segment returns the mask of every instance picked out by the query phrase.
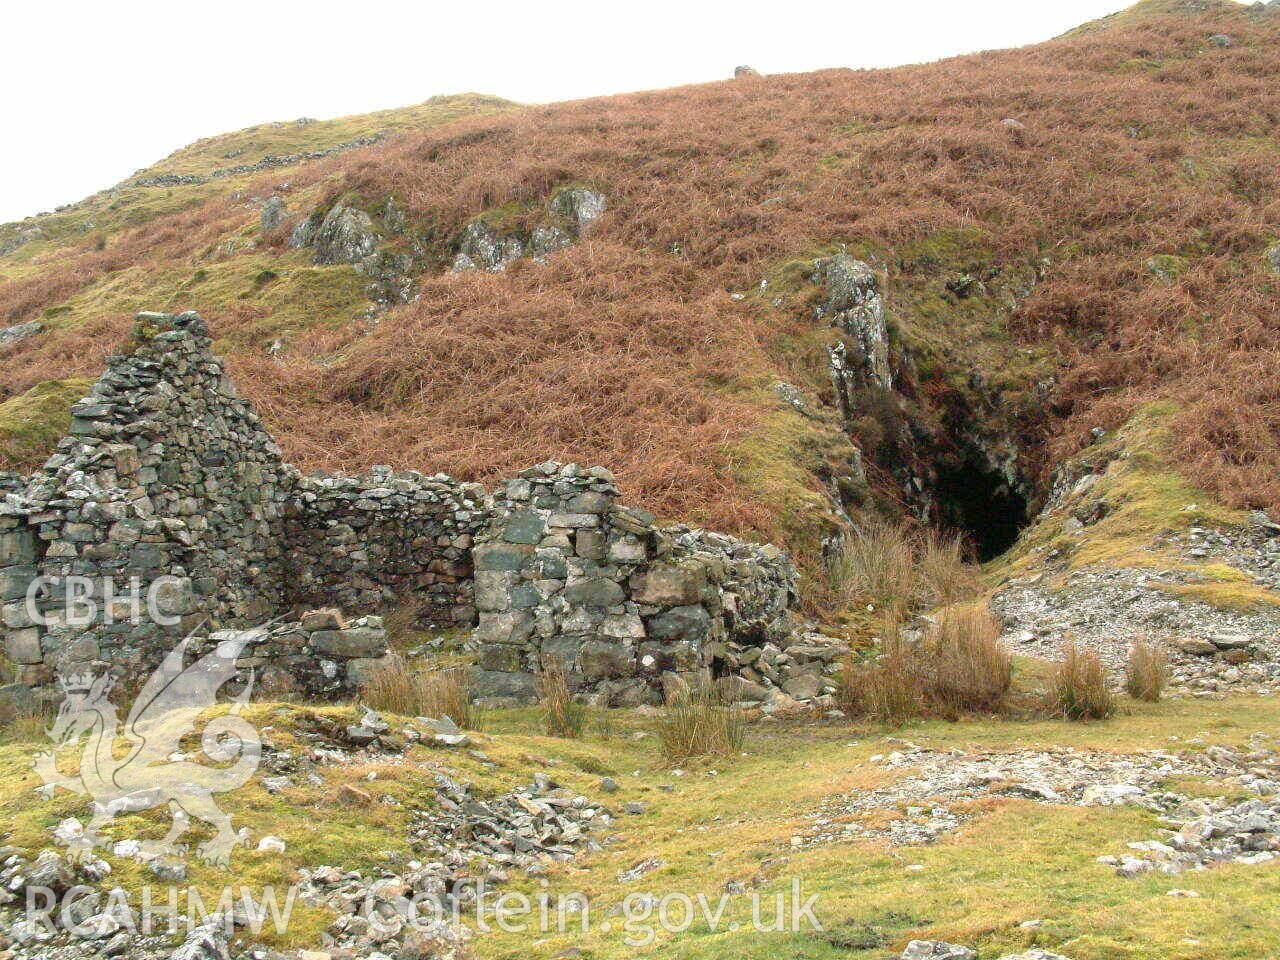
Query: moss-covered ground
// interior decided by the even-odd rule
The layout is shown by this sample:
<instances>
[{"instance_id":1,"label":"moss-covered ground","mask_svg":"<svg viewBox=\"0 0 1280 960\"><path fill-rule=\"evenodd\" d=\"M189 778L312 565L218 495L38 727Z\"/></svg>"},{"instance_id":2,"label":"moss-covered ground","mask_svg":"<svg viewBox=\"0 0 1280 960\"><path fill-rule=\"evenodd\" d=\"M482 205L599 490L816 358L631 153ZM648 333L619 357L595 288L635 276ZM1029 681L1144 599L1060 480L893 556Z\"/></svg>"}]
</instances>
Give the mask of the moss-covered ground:
<instances>
[{"instance_id":1,"label":"moss-covered ground","mask_svg":"<svg viewBox=\"0 0 1280 960\"><path fill-rule=\"evenodd\" d=\"M1080 960L1187 960L1267 957L1280 941L1280 866L1230 866L1174 877L1120 878L1094 858L1124 852L1126 843L1159 835L1156 816L1138 809L1054 807L1006 797L983 801L960 831L928 847L890 848L874 842L796 848L792 842L823 798L880 785L896 774L868 760L908 741L936 749L999 750L1060 745L1119 752L1242 744L1256 733L1276 735L1280 701L1238 698L1220 702L1187 699L1127 706L1117 718L1100 724L982 719L920 722L898 729L840 723L764 722L753 724L743 755L713 765L673 771L662 762L648 717L629 711L594 714L582 741L544 737L534 710L490 711L471 751L413 747L406 758L321 768L322 784L303 782L272 796L256 781L222 800L254 838L273 833L288 842L284 855L237 850L229 872L193 862L190 880L210 896L227 881L254 887L292 882L296 868L331 864L373 872L411 857L405 834L413 808L431 808L436 771L468 781L482 794L513 790L539 771L613 809L635 800L647 805L642 815L620 815L603 851L549 866L541 877L516 876L504 889L536 896L581 892L592 898L592 929L541 934L490 932L474 941L478 958L554 957L573 947L592 958L657 957L881 958L917 936L973 945L986 957L1038 945ZM631 893L706 895L713 905L730 880L763 892L767 920L774 893L789 893L793 878L818 899L815 913L824 929L769 934L751 931L750 896L732 896L715 931L701 920L679 933L658 932L650 946L634 946L645 922L625 926L609 913ZM49 845L49 830L65 817L86 815L85 800L61 794L51 801L37 798L30 761L45 746L31 730L0 742L0 839L31 851ZM259 704L247 713L275 749L302 749L312 714L350 715L353 708ZM319 911L301 908L280 946L310 944L329 920ZM115 823L111 836L159 836L168 818L150 812ZM109 855L115 881L127 889L145 881L139 866ZM618 874L649 857L663 864L640 880L620 883ZM355 784L376 799L358 809L339 792L343 784ZM1231 793L1229 786L1179 781L1177 789L1208 795ZM600 777L613 776L621 790L605 796ZM1199 899L1171 898L1173 889L1197 891ZM1035 685L1035 671L1026 671L1021 683Z\"/></svg>"},{"instance_id":2,"label":"moss-covered ground","mask_svg":"<svg viewBox=\"0 0 1280 960\"><path fill-rule=\"evenodd\" d=\"M14 469L51 450L55 443L64 436L70 424L70 406L86 395L91 384L87 379L73 379L44 381L25 393L0 403L0 469Z\"/></svg>"}]
</instances>

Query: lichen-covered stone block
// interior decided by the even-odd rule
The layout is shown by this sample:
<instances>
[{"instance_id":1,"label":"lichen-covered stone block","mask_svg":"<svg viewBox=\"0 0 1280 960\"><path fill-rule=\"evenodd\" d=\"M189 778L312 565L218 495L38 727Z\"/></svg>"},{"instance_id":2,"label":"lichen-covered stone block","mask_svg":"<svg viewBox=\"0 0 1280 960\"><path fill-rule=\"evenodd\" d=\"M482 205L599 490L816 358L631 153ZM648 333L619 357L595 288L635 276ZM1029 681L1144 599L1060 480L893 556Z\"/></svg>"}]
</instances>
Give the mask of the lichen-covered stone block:
<instances>
[{"instance_id":1,"label":"lichen-covered stone block","mask_svg":"<svg viewBox=\"0 0 1280 960\"><path fill-rule=\"evenodd\" d=\"M4 649L6 657L14 664L23 665L40 664L43 660L43 653L41 647L40 633L34 626L20 629L13 629L6 632L4 639Z\"/></svg>"}]
</instances>

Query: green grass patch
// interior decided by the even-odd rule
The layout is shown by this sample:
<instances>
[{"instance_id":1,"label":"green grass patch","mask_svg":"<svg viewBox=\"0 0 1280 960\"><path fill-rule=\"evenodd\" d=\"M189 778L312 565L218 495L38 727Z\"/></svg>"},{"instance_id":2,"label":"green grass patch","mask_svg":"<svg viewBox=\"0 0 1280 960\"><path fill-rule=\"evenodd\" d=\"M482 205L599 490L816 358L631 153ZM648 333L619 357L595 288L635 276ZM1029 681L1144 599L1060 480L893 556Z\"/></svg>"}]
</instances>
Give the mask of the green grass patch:
<instances>
[{"instance_id":1,"label":"green grass patch","mask_svg":"<svg viewBox=\"0 0 1280 960\"><path fill-rule=\"evenodd\" d=\"M22 471L32 468L48 457L56 444L67 432L71 421L70 407L87 394L92 382L86 379L47 380L27 391L0 404L0 469Z\"/></svg>"},{"instance_id":2,"label":"green grass patch","mask_svg":"<svg viewBox=\"0 0 1280 960\"><path fill-rule=\"evenodd\" d=\"M296 776L294 786L273 797L257 781L223 798L238 827L286 839L284 855L236 850L230 872L192 863L191 880L209 896L224 883L289 885L297 868L330 864L372 872L412 857L406 832L414 809L431 809L436 771L470 782L480 796L510 791L538 772L616 810L635 800L647 805L643 815L620 815L610 842L599 852L548 866L541 878L515 874L503 889L555 896L581 891L592 898L593 930L535 936L494 930L473 942L478 958L554 957L573 945L597 960L632 958L639 949L626 941L639 927L600 929L609 909L636 892L718 895L729 880L756 886L768 917L774 893L789 894L793 877L819 898L817 913L825 931L752 933L749 896L732 896L718 930L697 921L681 933L659 933L643 955L694 960L725 956L769 958L883 958L917 936L966 943L988 957L1040 945L1080 960L1263 956L1280 934L1280 921L1268 907L1280 893L1280 871L1273 866L1233 866L1176 877L1119 878L1093 859L1104 853L1123 854L1129 841L1158 836L1159 823L1150 812L1129 808L1075 809L1001 797L969 807L966 826L929 847L891 848L869 842L796 849L790 839L808 827L807 815L829 796L874 788L899 775L869 761L910 741L930 748L1003 751L1056 745L1107 751L1195 748L1192 742L1240 747L1256 732L1275 730L1280 704L1264 698L1234 698L1225 704L1184 698L1128 706L1121 715L1100 724L986 719L914 722L892 733L874 725L753 724L735 763L673 772L661 759L652 719L639 711L610 711L607 735L595 710L582 740L566 741L542 735L536 708L494 711L484 731L473 736L476 752L416 747L401 761L322 767L320 785ZM63 817L87 815L87 801L63 794L50 801L36 796L30 757L47 745L31 739L0 743L0 815L7 842L32 852L49 845L49 832ZM352 708L257 704L246 712L275 749L305 750L316 718L350 721ZM305 910L287 936L269 940L276 949L314 945L330 918L320 910ZM111 837L160 836L168 825L167 812L151 811L114 823ZM108 854L113 881L134 890L147 879L141 867ZM639 881L619 882L618 873L651 856L663 865ZM355 812L337 793L349 782L375 799ZM1194 780L1180 780L1169 787L1209 797L1225 791ZM1191 901L1167 897L1170 888L1195 888L1203 898ZM620 792L604 796L599 780L614 776Z\"/></svg>"}]
</instances>

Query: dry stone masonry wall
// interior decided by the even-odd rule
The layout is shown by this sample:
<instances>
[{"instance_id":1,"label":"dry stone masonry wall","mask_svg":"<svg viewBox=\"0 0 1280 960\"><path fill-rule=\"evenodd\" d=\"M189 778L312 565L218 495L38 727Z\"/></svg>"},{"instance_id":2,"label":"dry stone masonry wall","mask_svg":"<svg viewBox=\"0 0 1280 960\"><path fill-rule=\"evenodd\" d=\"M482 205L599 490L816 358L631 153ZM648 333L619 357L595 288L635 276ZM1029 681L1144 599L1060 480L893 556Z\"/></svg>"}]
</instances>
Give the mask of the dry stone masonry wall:
<instances>
[{"instance_id":1,"label":"dry stone masonry wall","mask_svg":"<svg viewBox=\"0 0 1280 960\"><path fill-rule=\"evenodd\" d=\"M289 481L279 450L247 404L240 399L215 358L203 322L194 314L171 317L143 314L137 326L138 349L130 356L110 358L105 374L73 409L71 432L21 494L8 496L0 513L0 595L5 603L6 653L26 683L48 682L54 671L78 670L103 661L127 670L204 617L231 622L267 617L284 603L282 503ZM133 615L157 582L156 607L169 624ZM88 596L74 608L65 603L70 577L86 578ZM42 577L42 617L32 618L26 599L31 582ZM63 623L91 605L97 609L90 626Z\"/></svg>"},{"instance_id":2,"label":"dry stone masonry wall","mask_svg":"<svg viewBox=\"0 0 1280 960\"><path fill-rule=\"evenodd\" d=\"M705 667L722 676L749 668L761 651L786 646L797 573L782 551L686 527L661 528L643 511L623 507L608 470L548 463L526 471L491 495L480 485L380 467L362 476L303 475L283 461L281 450L228 379L199 315L139 314L132 354L110 358L105 375L73 409L72 429L43 468L29 478L5 477L0 489L0 591L5 655L18 674L11 692L37 690L50 697L58 674L104 669L137 674L189 633L216 640L219 630L273 623L256 635L246 662L279 681L291 677L309 692L334 693L356 686L386 653L386 636L376 619L322 626L312 607L333 607L365 615L405 603L442 626L479 625L479 694L526 697L533 694L533 674L549 655L566 663L579 690L615 703L653 701L674 678ZM79 589L68 577L90 585L71 605L66 595Z\"/></svg>"},{"instance_id":3,"label":"dry stone masonry wall","mask_svg":"<svg viewBox=\"0 0 1280 960\"><path fill-rule=\"evenodd\" d=\"M470 554L474 536L487 521L485 489L477 484L461 484L442 474L430 477L414 472L399 473L377 467L369 474L359 477L315 475L297 479L286 507L286 534L293 601L313 605L333 604L347 610L369 611L409 598L422 608L426 618L438 624L468 626L476 620L472 597Z\"/></svg>"},{"instance_id":4,"label":"dry stone masonry wall","mask_svg":"<svg viewBox=\"0 0 1280 960\"><path fill-rule=\"evenodd\" d=\"M482 650L478 687L484 695L526 698L534 694L534 674L549 658L561 661L576 687L616 706L656 701L671 680L706 669L716 673L738 663L735 652L785 637L790 629L788 610L794 598L796 571L782 552L683 527L659 529L650 514L618 504L618 492L608 471L549 462L523 472L496 495L491 522L475 550L476 603L481 615L477 634Z\"/></svg>"}]
</instances>

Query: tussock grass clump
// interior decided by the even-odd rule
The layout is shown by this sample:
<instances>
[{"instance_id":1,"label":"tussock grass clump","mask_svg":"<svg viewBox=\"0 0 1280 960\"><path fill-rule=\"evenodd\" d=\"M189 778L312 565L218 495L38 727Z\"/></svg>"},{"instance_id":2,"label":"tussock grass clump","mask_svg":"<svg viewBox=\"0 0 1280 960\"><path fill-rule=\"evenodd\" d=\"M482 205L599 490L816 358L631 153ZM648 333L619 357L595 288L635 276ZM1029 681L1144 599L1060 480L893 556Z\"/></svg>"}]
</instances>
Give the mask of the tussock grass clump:
<instances>
[{"instance_id":1,"label":"tussock grass clump","mask_svg":"<svg viewBox=\"0 0 1280 960\"><path fill-rule=\"evenodd\" d=\"M966 606L945 609L936 625L916 644L903 639L900 625L893 613L883 617L880 655L873 662L859 662L851 658L846 664L836 693L841 708L847 715L896 724L927 713L950 717L966 712L994 712L1001 707L1012 685L1013 671L1012 657L1001 642L999 624L984 606Z\"/></svg>"},{"instance_id":2,"label":"tussock grass clump","mask_svg":"<svg viewBox=\"0 0 1280 960\"><path fill-rule=\"evenodd\" d=\"M53 719L53 710L46 704L33 703L29 704L7 703L0 705L0 740L25 742L45 740L46 731Z\"/></svg>"},{"instance_id":3,"label":"tussock grass clump","mask_svg":"<svg viewBox=\"0 0 1280 960\"><path fill-rule=\"evenodd\" d=\"M963 542L959 538L877 520L866 524L847 538L829 561L828 570L834 593L852 604L870 603L883 610L914 610L931 605L955 603L972 595L976 587L974 568L965 561Z\"/></svg>"},{"instance_id":4,"label":"tussock grass clump","mask_svg":"<svg viewBox=\"0 0 1280 960\"><path fill-rule=\"evenodd\" d=\"M920 588L921 574L912 540L904 527L876 521L867 524L844 540L829 562L830 575L836 592L852 600L870 602L881 608L903 605L904 601L917 597Z\"/></svg>"},{"instance_id":5,"label":"tussock grass clump","mask_svg":"<svg viewBox=\"0 0 1280 960\"><path fill-rule=\"evenodd\" d=\"M880 654L874 662L860 662L851 656L844 664L836 694L838 705L847 716L864 718L891 724L900 724L923 713L924 704L923 682L917 655L901 637L900 623L895 616L885 616L882 621Z\"/></svg>"},{"instance_id":6,"label":"tussock grass clump","mask_svg":"<svg viewBox=\"0 0 1280 960\"><path fill-rule=\"evenodd\" d=\"M945 608L937 623L926 635L921 653L925 675L926 695L934 707L945 713L978 711L989 712L999 709L1012 685L1013 671L1012 657L1001 641L999 624L984 604Z\"/></svg>"},{"instance_id":7,"label":"tussock grass clump","mask_svg":"<svg viewBox=\"0 0 1280 960\"><path fill-rule=\"evenodd\" d=\"M556 658L545 658L536 680L536 687L543 714L544 726L548 735L573 739L581 738L589 713L584 705L574 700L568 681L568 675L563 662Z\"/></svg>"},{"instance_id":8,"label":"tussock grass clump","mask_svg":"<svg viewBox=\"0 0 1280 960\"><path fill-rule=\"evenodd\" d=\"M745 717L736 705L727 701L714 685L704 679L670 695L656 726L664 757L669 763L678 764L697 759L730 756L741 751L746 735Z\"/></svg>"},{"instance_id":9,"label":"tussock grass clump","mask_svg":"<svg viewBox=\"0 0 1280 960\"><path fill-rule=\"evenodd\" d=\"M433 669L425 665L410 665L400 654L391 654L373 672L361 691L361 700L373 709L408 716L424 716L438 719L446 716L460 727L474 729L478 728L479 716L472 703L465 669Z\"/></svg>"},{"instance_id":10,"label":"tussock grass clump","mask_svg":"<svg viewBox=\"0 0 1280 960\"><path fill-rule=\"evenodd\" d=\"M1050 696L1053 709L1068 720L1082 721L1111 718L1115 711L1115 698L1108 685L1105 666L1096 654L1071 641L1064 646L1063 658L1055 667L1051 681Z\"/></svg>"},{"instance_id":11,"label":"tussock grass clump","mask_svg":"<svg viewBox=\"0 0 1280 960\"><path fill-rule=\"evenodd\" d=\"M929 602L946 605L960 602L972 596L977 591L977 579L974 565L968 562L964 542L959 536L942 534L928 529L919 537L916 551L922 579Z\"/></svg>"},{"instance_id":12,"label":"tussock grass clump","mask_svg":"<svg viewBox=\"0 0 1280 960\"><path fill-rule=\"evenodd\" d=\"M1153 703L1158 702L1169 679L1169 667L1167 655L1161 645L1145 640L1137 640L1131 647L1128 660L1126 664L1125 685L1126 692L1135 699Z\"/></svg>"}]
</instances>

